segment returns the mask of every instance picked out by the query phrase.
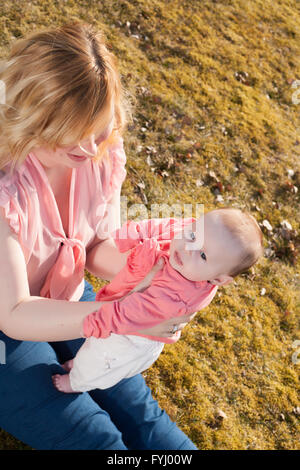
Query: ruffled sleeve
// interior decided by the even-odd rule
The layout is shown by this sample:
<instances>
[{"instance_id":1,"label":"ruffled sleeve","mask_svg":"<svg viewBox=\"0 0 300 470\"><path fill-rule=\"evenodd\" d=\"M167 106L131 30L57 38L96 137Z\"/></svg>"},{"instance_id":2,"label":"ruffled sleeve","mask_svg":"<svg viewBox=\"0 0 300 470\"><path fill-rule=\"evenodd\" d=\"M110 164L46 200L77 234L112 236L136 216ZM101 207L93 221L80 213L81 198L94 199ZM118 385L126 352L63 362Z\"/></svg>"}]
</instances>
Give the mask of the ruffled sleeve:
<instances>
[{"instance_id":1,"label":"ruffled sleeve","mask_svg":"<svg viewBox=\"0 0 300 470\"><path fill-rule=\"evenodd\" d=\"M14 204L13 203L13 196L9 192L8 188L0 182L0 207L2 208L2 212L5 218L9 224L14 233L19 234L20 228L20 223L18 213Z\"/></svg>"},{"instance_id":2,"label":"ruffled sleeve","mask_svg":"<svg viewBox=\"0 0 300 470\"><path fill-rule=\"evenodd\" d=\"M28 195L20 183L15 182L13 177L0 172L0 203L1 211L13 232L17 235L24 254L26 263L27 263L31 255L32 251L35 228L35 221L33 220L31 225L29 224L28 203Z\"/></svg>"}]
</instances>

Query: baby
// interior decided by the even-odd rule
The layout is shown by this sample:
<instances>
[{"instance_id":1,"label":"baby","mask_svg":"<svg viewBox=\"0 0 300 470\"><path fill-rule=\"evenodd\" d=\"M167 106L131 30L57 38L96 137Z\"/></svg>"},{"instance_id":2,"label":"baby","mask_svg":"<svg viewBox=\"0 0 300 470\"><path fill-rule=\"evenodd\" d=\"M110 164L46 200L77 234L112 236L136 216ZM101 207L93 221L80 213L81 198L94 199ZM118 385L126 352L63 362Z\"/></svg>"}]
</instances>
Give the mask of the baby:
<instances>
[{"instance_id":1,"label":"baby","mask_svg":"<svg viewBox=\"0 0 300 470\"><path fill-rule=\"evenodd\" d=\"M234 208L224 208L211 211L199 218L179 219L171 218L146 220L139 222L129 221L116 231L113 238L121 253L130 250L126 265L109 284L100 289L96 296L96 300L107 301L99 310L87 316L84 321L83 330L86 340L74 359L62 365L68 374L53 376L54 387L65 393L83 392L97 388L104 389L112 386L124 378L133 376L145 370L153 364L163 350L164 343L173 343L179 339L180 333L174 325L172 338L148 336L137 333L137 331L152 327L170 318L192 313L204 308L211 302L219 286L229 284L234 277L251 267L263 253L262 233L256 221L251 215ZM154 265L160 261L162 267L154 276L149 287L140 292L136 288L138 283L144 279Z\"/></svg>"}]
</instances>

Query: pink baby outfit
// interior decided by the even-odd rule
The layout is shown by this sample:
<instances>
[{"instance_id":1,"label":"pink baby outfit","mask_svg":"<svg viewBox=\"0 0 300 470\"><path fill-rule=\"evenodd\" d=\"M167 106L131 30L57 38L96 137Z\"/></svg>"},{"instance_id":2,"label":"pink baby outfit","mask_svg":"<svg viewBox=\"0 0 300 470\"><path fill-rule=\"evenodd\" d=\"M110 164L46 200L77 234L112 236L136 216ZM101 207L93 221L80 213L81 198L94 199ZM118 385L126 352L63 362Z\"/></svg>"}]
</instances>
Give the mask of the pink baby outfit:
<instances>
[{"instance_id":1,"label":"pink baby outfit","mask_svg":"<svg viewBox=\"0 0 300 470\"><path fill-rule=\"evenodd\" d=\"M82 295L84 288L84 270L86 258L86 251L93 241L96 235L100 238L107 238L106 225L108 218L107 208L113 195L121 190L121 186L126 176L125 164L126 158L123 146L123 140L120 136L117 142L109 148L109 158L104 158L100 163L89 160L81 166L72 170L69 198L69 212L68 237L64 231L59 212L53 192L43 167L33 152L29 153L24 163L10 176L8 172L0 171L0 202L1 212L8 222L11 228L17 235L24 254L27 269L29 286L31 295L56 299L78 301Z\"/></svg>"},{"instance_id":2,"label":"pink baby outfit","mask_svg":"<svg viewBox=\"0 0 300 470\"><path fill-rule=\"evenodd\" d=\"M135 375L144 371L156 361L163 349L165 343L173 343L179 339L180 332L175 333L172 338L155 337L137 334L138 330L153 326L173 317L192 313L204 308L209 304L216 293L218 287L206 281L194 282L186 279L170 265L169 258L170 241L195 219L174 219L167 218L145 220L141 222L128 221L112 235L121 253L132 249L127 259L127 264L110 283L98 291L96 299L100 301L114 301L104 305L97 311L84 319L84 333L87 338L74 359L70 377L72 390L82 392L97 388L104 389L112 386L121 380ZM146 275L162 256L165 262L161 271L157 272L148 288L143 292L132 293L119 303L118 299L131 291Z\"/></svg>"},{"instance_id":3,"label":"pink baby outfit","mask_svg":"<svg viewBox=\"0 0 300 470\"><path fill-rule=\"evenodd\" d=\"M169 261L170 241L195 219L191 218L180 219L170 218L150 219L139 222L129 221L113 234L115 241L121 252L133 249L128 257L127 264L108 285L103 287L96 295L96 300L103 301L116 300L102 306L99 311L89 315L84 319L83 330L86 337L92 336L106 338L112 333L121 334L132 334L140 336L136 331L149 328L172 317L190 314L204 308L210 303L217 291L217 286L205 281L197 282L188 280L172 267ZM136 292L119 302L117 299L128 293L151 269L162 256L165 261L162 270L156 273L149 288L144 292ZM167 343L172 343L178 340L180 335L176 334L173 338L164 338L156 337L153 339Z\"/></svg>"}]
</instances>

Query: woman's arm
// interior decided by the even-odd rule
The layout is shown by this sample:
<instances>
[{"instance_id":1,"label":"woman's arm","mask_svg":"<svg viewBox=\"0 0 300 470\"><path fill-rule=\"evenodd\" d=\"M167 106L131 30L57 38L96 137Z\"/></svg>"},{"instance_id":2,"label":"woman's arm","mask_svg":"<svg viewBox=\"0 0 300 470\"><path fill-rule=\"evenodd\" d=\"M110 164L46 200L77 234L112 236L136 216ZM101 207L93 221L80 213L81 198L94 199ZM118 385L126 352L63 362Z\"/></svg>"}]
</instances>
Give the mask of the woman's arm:
<instances>
[{"instance_id":1,"label":"woman's arm","mask_svg":"<svg viewBox=\"0 0 300 470\"><path fill-rule=\"evenodd\" d=\"M92 274L102 279L111 281L120 270L126 265L127 257L131 250L121 253L117 247L112 237L110 237L110 233L112 233L119 228L121 223L120 210L120 190L115 192L107 203L106 214L99 224L96 235L91 245L86 252L86 269Z\"/></svg>"},{"instance_id":2,"label":"woman's arm","mask_svg":"<svg viewBox=\"0 0 300 470\"><path fill-rule=\"evenodd\" d=\"M92 246L87 253L86 258L86 269L93 275L102 279L111 281L116 275L126 264L128 256L131 250L121 253L118 249L112 237L105 240L101 240L98 238L96 238Z\"/></svg>"},{"instance_id":3,"label":"woman's arm","mask_svg":"<svg viewBox=\"0 0 300 470\"><path fill-rule=\"evenodd\" d=\"M101 302L89 301L83 302L62 300L48 299L42 297L32 296L28 296L16 305L1 324L1 328L4 334L14 339L32 341L62 341L75 339L83 337L82 326L83 319L102 305L109 302Z\"/></svg>"},{"instance_id":4,"label":"woman's arm","mask_svg":"<svg viewBox=\"0 0 300 470\"><path fill-rule=\"evenodd\" d=\"M33 341L57 341L74 339L82 337L82 322L85 317L106 302L75 302L31 296L28 281L25 259L17 235L13 233L5 220L0 216L0 306L0 330L13 339Z\"/></svg>"}]
</instances>

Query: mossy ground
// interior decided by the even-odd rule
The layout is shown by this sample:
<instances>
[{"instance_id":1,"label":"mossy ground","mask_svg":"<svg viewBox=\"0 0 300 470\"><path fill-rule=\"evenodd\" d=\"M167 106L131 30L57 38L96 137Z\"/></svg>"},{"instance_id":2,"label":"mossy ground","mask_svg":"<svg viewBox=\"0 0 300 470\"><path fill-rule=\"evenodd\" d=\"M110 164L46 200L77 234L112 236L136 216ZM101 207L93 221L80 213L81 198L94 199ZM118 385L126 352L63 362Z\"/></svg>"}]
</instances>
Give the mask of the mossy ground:
<instances>
[{"instance_id":1,"label":"mossy ground","mask_svg":"<svg viewBox=\"0 0 300 470\"><path fill-rule=\"evenodd\" d=\"M82 19L103 29L118 59L124 85L136 98L134 120L125 136L128 175L123 188L129 204L144 203L151 218L151 204L204 203L205 211L216 207L235 206L251 212L260 223L267 219L273 229L264 228L266 255L258 265L219 291L211 305L199 314L184 331L181 340L173 346L167 345L159 360L145 374L147 382L160 404L197 445L201 449L299 449L299 365L292 362L293 344L299 338L299 205L300 105L292 104L293 82L300 77L300 9L297 1L271 0L196 1L186 0L105 0L99 1L58 0L51 2L37 1L2 1L0 8L0 37L3 56L14 39L36 28L60 24L73 19ZM22 444L2 431L0 435L0 449L25 448ZM293 229L283 232L281 223L286 219ZM86 273L96 289L102 282ZM227 415L222 419L219 409Z\"/></svg>"}]
</instances>

